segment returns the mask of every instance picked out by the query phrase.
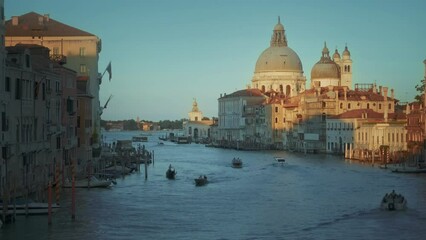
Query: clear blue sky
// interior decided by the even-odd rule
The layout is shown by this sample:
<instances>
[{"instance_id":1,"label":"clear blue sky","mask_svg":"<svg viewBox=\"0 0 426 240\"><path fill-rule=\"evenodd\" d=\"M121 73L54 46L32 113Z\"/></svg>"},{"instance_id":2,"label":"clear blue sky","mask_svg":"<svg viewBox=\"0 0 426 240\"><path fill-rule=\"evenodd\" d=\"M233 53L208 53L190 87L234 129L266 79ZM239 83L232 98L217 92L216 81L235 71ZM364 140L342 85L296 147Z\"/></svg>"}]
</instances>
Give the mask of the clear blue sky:
<instances>
[{"instance_id":1,"label":"clear blue sky","mask_svg":"<svg viewBox=\"0 0 426 240\"><path fill-rule=\"evenodd\" d=\"M134 119L138 116L142 119L155 121L168 119L173 120L187 117L195 97L200 109L206 117L217 116L218 105L217 100L221 93L230 93L245 87L250 84L257 58L268 47L273 28L279 15L285 28L289 46L300 56L307 81L306 87L310 87L310 73L313 66L320 58L324 40L332 53L337 45L340 54L347 42L353 62L353 83L373 83L395 89L395 97L403 102L412 101L416 93L415 86L424 78L424 66L423 61L426 57L426 0L383 0L331 1L309 0L303 1L269 0L192 0L150 0L5 0L5 19L32 11L42 14L49 13L51 18L94 34L102 39L103 48L100 54L99 71L103 71L108 63L112 61L113 80L109 83L105 75L100 92L101 105L112 94L112 99L102 117L107 120Z\"/></svg>"}]
</instances>

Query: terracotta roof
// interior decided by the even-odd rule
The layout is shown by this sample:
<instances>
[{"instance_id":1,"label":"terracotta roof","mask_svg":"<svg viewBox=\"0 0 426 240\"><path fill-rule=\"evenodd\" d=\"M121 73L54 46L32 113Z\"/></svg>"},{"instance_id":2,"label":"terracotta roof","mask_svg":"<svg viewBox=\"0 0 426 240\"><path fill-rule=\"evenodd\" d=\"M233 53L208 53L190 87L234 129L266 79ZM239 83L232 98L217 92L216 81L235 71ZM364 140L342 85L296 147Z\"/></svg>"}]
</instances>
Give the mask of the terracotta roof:
<instances>
[{"instance_id":1,"label":"terracotta roof","mask_svg":"<svg viewBox=\"0 0 426 240\"><path fill-rule=\"evenodd\" d=\"M355 118L360 119L364 117L362 115L366 113L367 115L367 119L372 120L377 119L375 120L384 119L384 113L378 113L371 109L356 109L354 110L348 111L338 115L334 116L329 116L330 119L348 119ZM388 119L391 120L403 120L407 119L405 113L399 112L395 113L389 113L388 115Z\"/></svg>"},{"instance_id":2,"label":"terracotta roof","mask_svg":"<svg viewBox=\"0 0 426 240\"><path fill-rule=\"evenodd\" d=\"M221 99L224 98L243 97L248 97L252 96L259 97L265 97L265 96L260 90L255 88L250 88L252 89L246 89L237 91L225 96L221 97Z\"/></svg>"},{"instance_id":3,"label":"terracotta roof","mask_svg":"<svg viewBox=\"0 0 426 240\"><path fill-rule=\"evenodd\" d=\"M34 12L30 12L21 16L17 16L18 20L16 25L13 24L13 19L6 21L5 25L6 31L6 36L96 36L92 34L70 26L57 21L51 18L47 15L44 16Z\"/></svg>"},{"instance_id":4,"label":"terracotta roof","mask_svg":"<svg viewBox=\"0 0 426 240\"><path fill-rule=\"evenodd\" d=\"M383 119L383 115L382 113L378 113L374 111L371 109L354 109L356 110L351 110L335 116L329 116L329 118L334 119L343 119L358 118L362 118L362 116L365 112L367 114L367 118L370 119Z\"/></svg>"}]
</instances>

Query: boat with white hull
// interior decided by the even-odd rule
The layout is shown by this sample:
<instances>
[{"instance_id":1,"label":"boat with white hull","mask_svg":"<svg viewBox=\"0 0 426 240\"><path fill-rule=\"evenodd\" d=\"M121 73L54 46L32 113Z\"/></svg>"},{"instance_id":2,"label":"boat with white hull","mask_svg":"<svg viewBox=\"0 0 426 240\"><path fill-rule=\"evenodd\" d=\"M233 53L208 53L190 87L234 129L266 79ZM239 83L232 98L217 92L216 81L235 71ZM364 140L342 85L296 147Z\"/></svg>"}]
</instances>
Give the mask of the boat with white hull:
<instances>
[{"instance_id":1,"label":"boat with white hull","mask_svg":"<svg viewBox=\"0 0 426 240\"><path fill-rule=\"evenodd\" d=\"M112 182L112 180L106 179L99 179L94 176L91 176L88 180L88 178L77 180L75 182L75 187L78 188L105 188L111 186ZM68 180L68 181L65 182L63 187L66 188L71 188L72 186L72 182Z\"/></svg>"}]
</instances>

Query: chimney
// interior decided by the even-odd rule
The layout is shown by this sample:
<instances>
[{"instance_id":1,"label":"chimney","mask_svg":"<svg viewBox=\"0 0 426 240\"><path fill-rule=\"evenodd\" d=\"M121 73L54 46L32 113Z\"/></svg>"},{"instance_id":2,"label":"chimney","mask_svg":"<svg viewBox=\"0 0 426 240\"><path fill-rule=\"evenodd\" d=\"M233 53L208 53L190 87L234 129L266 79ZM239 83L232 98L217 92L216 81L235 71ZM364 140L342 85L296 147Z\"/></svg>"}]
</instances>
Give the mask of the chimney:
<instances>
[{"instance_id":1,"label":"chimney","mask_svg":"<svg viewBox=\"0 0 426 240\"><path fill-rule=\"evenodd\" d=\"M347 99L347 89L348 88L344 87L344 100L346 103Z\"/></svg>"},{"instance_id":2,"label":"chimney","mask_svg":"<svg viewBox=\"0 0 426 240\"><path fill-rule=\"evenodd\" d=\"M50 18L49 14L44 14L44 18L45 22L49 22Z\"/></svg>"},{"instance_id":3,"label":"chimney","mask_svg":"<svg viewBox=\"0 0 426 240\"><path fill-rule=\"evenodd\" d=\"M384 101L384 119L386 123L388 120L388 101L387 99L388 89L387 87L383 87Z\"/></svg>"},{"instance_id":4,"label":"chimney","mask_svg":"<svg viewBox=\"0 0 426 240\"><path fill-rule=\"evenodd\" d=\"M382 86L379 86L379 95L380 95L384 94L382 92Z\"/></svg>"},{"instance_id":5,"label":"chimney","mask_svg":"<svg viewBox=\"0 0 426 240\"><path fill-rule=\"evenodd\" d=\"M394 89L391 89L391 98L394 99Z\"/></svg>"},{"instance_id":6,"label":"chimney","mask_svg":"<svg viewBox=\"0 0 426 240\"><path fill-rule=\"evenodd\" d=\"M12 16L12 24L13 26L17 26L19 23L19 17L17 16Z\"/></svg>"},{"instance_id":7,"label":"chimney","mask_svg":"<svg viewBox=\"0 0 426 240\"><path fill-rule=\"evenodd\" d=\"M336 101L335 106L336 114L340 113L339 112L339 96L338 98L339 93L338 90L335 90L335 103Z\"/></svg>"},{"instance_id":8,"label":"chimney","mask_svg":"<svg viewBox=\"0 0 426 240\"><path fill-rule=\"evenodd\" d=\"M407 115L410 114L410 108L411 108L410 104L407 103L406 108L406 113Z\"/></svg>"}]
</instances>

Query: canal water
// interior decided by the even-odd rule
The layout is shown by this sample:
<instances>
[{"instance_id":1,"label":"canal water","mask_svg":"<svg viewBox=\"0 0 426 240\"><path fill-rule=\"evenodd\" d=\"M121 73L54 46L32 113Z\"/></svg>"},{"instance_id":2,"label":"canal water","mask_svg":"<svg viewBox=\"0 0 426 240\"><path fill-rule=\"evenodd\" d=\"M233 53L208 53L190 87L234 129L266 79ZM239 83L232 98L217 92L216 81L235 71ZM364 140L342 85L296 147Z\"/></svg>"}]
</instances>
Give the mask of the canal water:
<instances>
[{"instance_id":1,"label":"canal water","mask_svg":"<svg viewBox=\"0 0 426 240\"><path fill-rule=\"evenodd\" d=\"M52 226L47 225L47 216L18 217L15 223L4 226L0 231L0 240L13 239L147 239L419 239L426 236L426 174L398 174L367 165L346 161L341 156L314 155L279 151L250 152L206 147L198 144L187 144L179 145L169 142L159 146L158 138L163 132L149 136L149 142L144 143L147 149L154 152L155 162L148 167L148 180L145 180L144 170L117 180L117 184L108 189L78 189L76 219L71 221L71 194L69 189L64 189L61 198L61 210L53 215ZM379 204L385 193L393 190L404 195L408 201L408 210L393 212L379 210ZM111 142L120 139L129 139L140 132L105 132L104 141ZM166 180L165 173L170 163L177 171L176 180ZM206 186L196 187L193 180L201 175L206 175L210 181ZM240 157L243 161L243 169L231 168L232 157ZM284 164L274 163L275 156L283 157L288 161Z\"/></svg>"}]
</instances>

